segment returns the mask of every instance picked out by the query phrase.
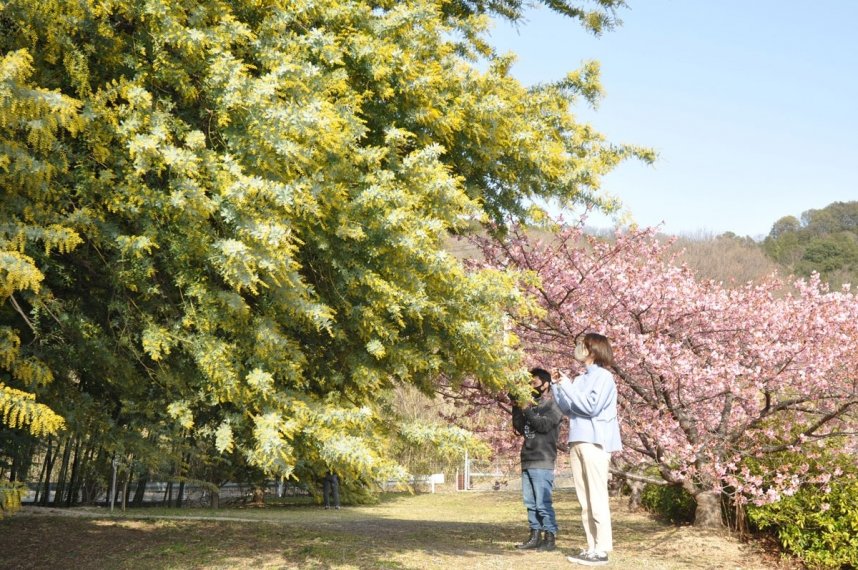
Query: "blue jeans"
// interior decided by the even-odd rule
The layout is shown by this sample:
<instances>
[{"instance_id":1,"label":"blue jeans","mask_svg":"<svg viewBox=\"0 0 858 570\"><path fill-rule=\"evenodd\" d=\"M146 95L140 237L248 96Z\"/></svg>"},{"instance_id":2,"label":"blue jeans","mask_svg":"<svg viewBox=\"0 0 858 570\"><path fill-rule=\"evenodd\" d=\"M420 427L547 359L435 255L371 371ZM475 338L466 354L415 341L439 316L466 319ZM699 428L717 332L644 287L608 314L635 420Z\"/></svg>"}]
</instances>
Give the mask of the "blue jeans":
<instances>
[{"instance_id":1,"label":"blue jeans","mask_svg":"<svg viewBox=\"0 0 858 570\"><path fill-rule=\"evenodd\" d=\"M544 530L556 534L557 530L556 517L552 502L552 495L554 483L554 469L525 469L522 473L522 493L524 505L527 509L529 525L532 530Z\"/></svg>"}]
</instances>

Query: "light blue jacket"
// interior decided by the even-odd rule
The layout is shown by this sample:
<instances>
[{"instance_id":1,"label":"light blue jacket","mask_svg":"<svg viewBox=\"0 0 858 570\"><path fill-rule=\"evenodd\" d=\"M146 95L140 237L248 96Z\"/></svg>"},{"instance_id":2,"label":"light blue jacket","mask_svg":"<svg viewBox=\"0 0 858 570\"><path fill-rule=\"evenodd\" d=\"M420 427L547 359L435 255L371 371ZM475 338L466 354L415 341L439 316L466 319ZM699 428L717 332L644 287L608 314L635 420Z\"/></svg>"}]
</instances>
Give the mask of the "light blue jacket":
<instances>
[{"instance_id":1,"label":"light blue jacket","mask_svg":"<svg viewBox=\"0 0 858 570\"><path fill-rule=\"evenodd\" d=\"M563 413L570 418L569 442L589 442L600 446L607 452L622 451L622 446L617 413L617 390L613 375L607 370L597 365L588 365L585 373L572 380L565 378L551 386L554 398Z\"/></svg>"}]
</instances>

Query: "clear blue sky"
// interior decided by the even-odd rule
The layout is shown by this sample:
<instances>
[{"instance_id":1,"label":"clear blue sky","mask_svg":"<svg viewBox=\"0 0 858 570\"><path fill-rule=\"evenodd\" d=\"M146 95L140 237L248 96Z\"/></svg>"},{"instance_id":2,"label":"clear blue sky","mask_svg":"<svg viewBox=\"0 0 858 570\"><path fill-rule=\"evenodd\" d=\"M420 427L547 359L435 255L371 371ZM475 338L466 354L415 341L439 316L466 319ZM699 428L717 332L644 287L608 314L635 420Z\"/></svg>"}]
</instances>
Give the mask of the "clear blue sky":
<instances>
[{"instance_id":1,"label":"clear blue sky","mask_svg":"<svg viewBox=\"0 0 858 570\"><path fill-rule=\"evenodd\" d=\"M615 142L648 145L660 154L654 167L629 161L605 178L603 188L621 199L637 223L646 226L661 224L665 233L678 234L731 232L762 238L778 218L824 207L832 202L858 199L858 0L821 0L815 3L792 0L628 0L629 8L619 11L623 26L596 39L574 22L543 7L531 10L517 29L504 22L496 22L490 39L500 52L514 51L519 57L511 73L526 85L559 79L588 59L600 60L606 95L595 112L583 104L572 111ZM608 218L594 217L591 225L610 226Z\"/></svg>"}]
</instances>

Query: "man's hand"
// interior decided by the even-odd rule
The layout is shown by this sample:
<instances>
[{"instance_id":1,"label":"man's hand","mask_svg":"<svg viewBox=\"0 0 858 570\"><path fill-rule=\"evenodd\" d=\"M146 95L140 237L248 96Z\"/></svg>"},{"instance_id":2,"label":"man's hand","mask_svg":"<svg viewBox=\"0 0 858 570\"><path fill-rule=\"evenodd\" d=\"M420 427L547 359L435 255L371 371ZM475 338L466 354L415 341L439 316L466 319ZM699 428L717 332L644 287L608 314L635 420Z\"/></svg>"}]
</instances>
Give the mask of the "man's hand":
<instances>
[{"instance_id":1,"label":"man's hand","mask_svg":"<svg viewBox=\"0 0 858 570\"><path fill-rule=\"evenodd\" d=\"M558 369L552 377L552 384L556 384L564 380L571 380L569 376L565 370Z\"/></svg>"}]
</instances>

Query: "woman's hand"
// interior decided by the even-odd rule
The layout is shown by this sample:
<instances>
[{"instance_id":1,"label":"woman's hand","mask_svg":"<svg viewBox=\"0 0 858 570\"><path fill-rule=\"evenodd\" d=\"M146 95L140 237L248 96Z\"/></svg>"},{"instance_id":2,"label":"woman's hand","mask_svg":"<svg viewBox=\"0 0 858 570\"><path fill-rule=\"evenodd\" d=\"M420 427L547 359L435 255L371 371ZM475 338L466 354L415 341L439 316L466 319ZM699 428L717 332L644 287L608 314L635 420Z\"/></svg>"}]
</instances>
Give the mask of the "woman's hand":
<instances>
[{"instance_id":1,"label":"woman's hand","mask_svg":"<svg viewBox=\"0 0 858 570\"><path fill-rule=\"evenodd\" d=\"M566 370L557 369L554 375L552 375L552 384L557 384L564 380L570 380Z\"/></svg>"}]
</instances>

